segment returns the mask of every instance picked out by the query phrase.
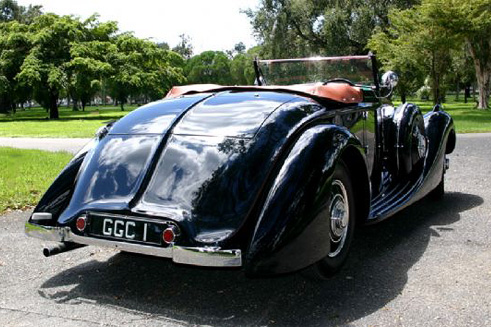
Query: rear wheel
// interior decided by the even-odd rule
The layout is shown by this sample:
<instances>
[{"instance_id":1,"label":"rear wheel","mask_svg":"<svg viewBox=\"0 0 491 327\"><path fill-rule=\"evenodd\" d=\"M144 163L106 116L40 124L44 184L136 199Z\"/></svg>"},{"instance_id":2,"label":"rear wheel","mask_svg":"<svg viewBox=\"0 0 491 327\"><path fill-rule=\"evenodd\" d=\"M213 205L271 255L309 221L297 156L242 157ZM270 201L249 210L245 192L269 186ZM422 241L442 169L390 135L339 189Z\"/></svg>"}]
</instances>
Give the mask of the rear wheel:
<instances>
[{"instance_id":1,"label":"rear wheel","mask_svg":"<svg viewBox=\"0 0 491 327\"><path fill-rule=\"evenodd\" d=\"M442 174L442 178L440 182L435 189L432 190L428 195L428 197L432 200L436 201L442 199L444 195L445 191L444 190L444 177Z\"/></svg>"},{"instance_id":2,"label":"rear wheel","mask_svg":"<svg viewBox=\"0 0 491 327\"><path fill-rule=\"evenodd\" d=\"M322 278L328 278L332 276L341 269L347 258L350 247L353 237L355 226L355 200L351 180L346 166L341 160L337 165L331 181L331 189L328 201L328 216L325 218L328 219L330 230L329 236L330 244L330 250L327 256L311 267L313 268L315 277Z\"/></svg>"}]
</instances>

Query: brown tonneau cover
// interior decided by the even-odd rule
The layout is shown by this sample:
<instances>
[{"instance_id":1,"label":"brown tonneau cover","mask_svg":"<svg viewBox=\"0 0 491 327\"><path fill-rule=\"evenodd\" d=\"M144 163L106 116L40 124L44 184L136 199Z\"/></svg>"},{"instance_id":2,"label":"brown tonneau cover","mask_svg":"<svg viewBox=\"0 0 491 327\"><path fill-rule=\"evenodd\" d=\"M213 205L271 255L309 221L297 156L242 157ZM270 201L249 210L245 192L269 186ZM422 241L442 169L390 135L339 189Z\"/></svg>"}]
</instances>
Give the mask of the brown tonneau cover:
<instances>
[{"instance_id":1,"label":"brown tonneau cover","mask_svg":"<svg viewBox=\"0 0 491 327\"><path fill-rule=\"evenodd\" d=\"M343 83L332 82L325 85L321 83L309 84L300 84L285 86L224 86L216 84L199 84L180 86L174 86L167 94L165 98L175 98L183 95L196 93L209 92L216 92L228 90L261 91L277 91L292 92L333 100L342 103L350 104L363 102L363 93L359 87L353 86Z\"/></svg>"}]
</instances>

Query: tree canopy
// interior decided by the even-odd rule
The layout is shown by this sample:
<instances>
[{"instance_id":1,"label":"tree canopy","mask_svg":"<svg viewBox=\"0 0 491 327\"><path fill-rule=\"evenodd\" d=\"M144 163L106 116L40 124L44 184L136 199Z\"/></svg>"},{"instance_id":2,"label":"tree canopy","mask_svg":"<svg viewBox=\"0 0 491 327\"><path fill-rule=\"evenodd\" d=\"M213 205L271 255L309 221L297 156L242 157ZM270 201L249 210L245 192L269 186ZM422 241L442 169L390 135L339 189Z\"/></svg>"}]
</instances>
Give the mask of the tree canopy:
<instances>
[{"instance_id":1,"label":"tree canopy","mask_svg":"<svg viewBox=\"0 0 491 327\"><path fill-rule=\"evenodd\" d=\"M259 8L255 10L250 9L245 12L250 19L256 36L262 47L260 56L268 58L294 57L316 55L334 55L365 54L367 42L376 26L384 29L389 25L388 12L390 8L408 8L420 1L402 0L348 0L344 1L332 0L261 0Z\"/></svg>"},{"instance_id":2,"label":"tree canopy","mask_svg":"<svg viewBox=\"0 0 491 327\"><path fill-rule=\"evenodd\" d=\"M461 63L464 58L463 51L466 51L473 61L479 89L479 95L478 108L484 109L488 107L491 73L491 3L487 0L471 0L467 1L447 0L423 0L421 4L405 10L392 10L389 15L390 25L386 30L378 29L369 42L369 47L375 51L386 68L398 70L403 73L403 86L410 90L409 84L425 76L430 76L434 102L438 102L442 94L441 86L446 76L454 69L454 76L460 70L459 79L468 79L469 74L467 69L463 68Z\"/></svg>"},{"instance_id":3,"label":"tree canopy","mask_svg":"<svg viewBox=\"0 0 491 327\"><path fill-rule=\"evenodd\" d=\"M58 108L61 98L72 99L75 109L80 101L83 109L100 91L102 99L108 94L118 101L122 110L129 97L146 101L162 98L173 85L184 83L185 79L183 74L184 60L180 55L148 40L140 39L129 33L120 33L116 22L99 22L97 14L83 21L76 17L51 14L40 14L28 23L23 23L24 19L16 20L16 10L4 17L15 17L7 22L0 23L0 111L15 110L17 104L33 99L49 111L50 118L58 118Z\"/></svg>"},{"instance_id":4,"label":"tree canopy","mask_svg":"<svg viewBox=\"0 0 491 327\"><path fill-rule=\"evenodd\" d=\"M125 102L143 103L163 97L172 86L187 83L216 83L228 85L251 84L254 79L253 61L255 57L270 58L300 57L315 55L342 55L365 54L372 49L382 63L382 70L392 69L400 73L400 80L396 92L405 100L406 95L431 92L433 101L439 102L450 88L458 93L463 85L470 94L470 85L477 84L479 91L478 108L488 108L491 83L491 6L489 0L284 0L260 0L258 8L243 11L249 18L259 45L247 50L243 42L238 42L230 49L222 51L207 51L194 55L192 41L188 35L181 34L178 44L173 47L165 42L156 43L119 30L117 22L101 22L96 14L82 21L79 17L44 14L40 6L21 6L14 0L0 0L0 112L12 111L33 99L47 109L51 118L58 118L58 107L62 100L72 104L75 111L81 105L82 110L95 99L104 103L111 99L124 109Z\"/></svg>"}]
</instances>

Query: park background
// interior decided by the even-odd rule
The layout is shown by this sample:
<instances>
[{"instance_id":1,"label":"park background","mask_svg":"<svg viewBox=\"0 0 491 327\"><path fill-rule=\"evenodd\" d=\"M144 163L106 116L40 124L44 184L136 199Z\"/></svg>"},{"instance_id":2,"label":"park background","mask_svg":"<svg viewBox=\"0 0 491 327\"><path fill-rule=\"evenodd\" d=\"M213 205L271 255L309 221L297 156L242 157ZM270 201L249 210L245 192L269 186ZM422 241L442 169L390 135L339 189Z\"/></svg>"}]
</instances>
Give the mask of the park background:
<instances>
[{"instance_id":1,"label":"park background","mask_svg":"<svg viewBox=\"0 0 491 327\"><path fill-rule=\"evenodd\" d=\"M207 41L193 39L183 32L176 35L172 44L165 41L142 37L121 29L117 20L104 20L96 13L88 17L51 13L35 3L22 5L13 0L0 0L0 137L92 137L95 131L106 122L117 119L139 106L162 98L173 85L208 83L231 85L253 83L252 61L256 56L263 59L316 56L331 56L375 53L383 70L394 70L401 76L393 100L396 104L407 101L416 102L426 113L435 103L442 103L455 120L457 133L491 132L491 114L488 109L491 78L491 3L487 0L384 0L315 1L311 0L257 0L255 5L242 9L237 3L237 12L248 19L255 44L238 39L230 49L196 50L193 44ZM71 157L69 153L56 153L0 147L0 212L25 209L36 203L46 188ZM223 31L233 31L237 27L224 19ZM183 24L188 24L185 12L175 12ZM211 1L210 10L220 11ZM210 39L220 38L220 34L209 35ZM166 8L172 12L172 4Z\"/></svg>"}]
</instances>

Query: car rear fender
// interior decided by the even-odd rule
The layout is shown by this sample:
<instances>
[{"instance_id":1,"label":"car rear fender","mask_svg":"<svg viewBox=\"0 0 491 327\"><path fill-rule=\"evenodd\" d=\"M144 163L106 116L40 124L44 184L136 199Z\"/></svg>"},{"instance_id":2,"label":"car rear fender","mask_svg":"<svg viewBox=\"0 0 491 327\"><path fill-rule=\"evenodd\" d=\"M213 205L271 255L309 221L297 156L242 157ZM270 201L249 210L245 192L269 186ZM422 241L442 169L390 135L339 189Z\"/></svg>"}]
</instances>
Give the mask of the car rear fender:
<instances>
[{"instance_id":1,"label":"car rear fender","mask_svg":"<svg viewBox=\"0 0 491 327\"><path fill-rule=\"evenodd\" d=\"M359 140L344 127L333 125L319 125L306 130L298 139L286 156L280 169L270 189L258 219L246 256L246 273L253 275L262 275L274 273L283 273L298 270L316 262L327 255L329 251L329 225L326 216L326 197L330 192L326 187L333 173L337 162L341 158L346 161L353 157L354 162L347 162L350 171L365 171L358 176L363 176L365 180L356 183L366 184L363 190L369 190L369 185L366 165L362 153L362 146ZM367 213L368 207L359 211ZM370 203L368 198L364 203ZM356 170L354 166L356 161Z\"/></svg>"},{"instance_id":2,"label":"car rear fender","mask_svg":"<svg viewBox=\"0 0 491 327\"><path fill-rule=\"evenodd\" d=\"M35 223L47 226L55 226L57 222L58 218L61 213L67 206L73 193L73 190L78 174L87 154L97 141L94 139L75 155L60 173L45 193L36 207L33 211L29 221L32 221L39 217L42 219ZM36 213L43 213L43 215L36 215Z\"/></svg>"}]
</instances>

